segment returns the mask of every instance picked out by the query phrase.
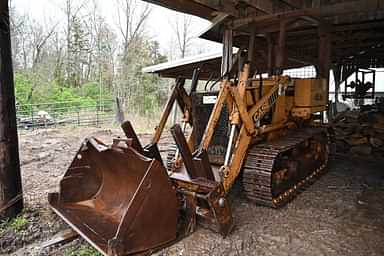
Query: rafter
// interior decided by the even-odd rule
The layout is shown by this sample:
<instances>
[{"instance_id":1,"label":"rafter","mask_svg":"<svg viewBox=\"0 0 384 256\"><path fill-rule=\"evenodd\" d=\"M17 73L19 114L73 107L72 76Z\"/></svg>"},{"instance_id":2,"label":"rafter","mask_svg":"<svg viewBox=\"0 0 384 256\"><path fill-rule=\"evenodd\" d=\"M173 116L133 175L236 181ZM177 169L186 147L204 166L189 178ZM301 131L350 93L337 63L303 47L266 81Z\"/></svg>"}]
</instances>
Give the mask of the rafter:
<instances>
[{"instance_id":1,"label":"rafter","mask_svg":"<svg viewBox=\"0 0 384 256\"><path fill-rule=\"evenodd\" d=\"M232 16L236 17L238 16L238 12L237 10L230 1L214 0L194 0L194 2L208 7L214 9L219 12L223 12L231 15ZM183 2L187 2L185 1L180 1Z\"/></svg>"},{"instance_id":2,"label":"rafter","mask_svg":"<svg viewBox=\"0 0 384 256\"><path fill-rule=\"evenodd\" d=\"M274 10L274 7L273 2L275 1L267 0L243 0L241 1L263 12L267 14L272 14Z\"/></svg>"},{"instance_id":3,"label":"rafter","mask_svg":"<svg viewBox=\"0 0 384 256\"><path fill-rule=\"evenodd\" d=\"M235 29L243 27L241 26L246 26L252 23L256 23L260 24L264 22L265 23L277 22L282 19L291 19L297 17L301 17L305 16L310 17L320 17L324 18L331 17L335 17L339 16L365 12L375 12L384 11L384 1L378 0L359 0L357 1L340 3L331 5L327 5L320 8L309 8L285 12L276 13L268 15L251 15L247 17L238 19L232 22L232 28Z\"/></svg>"},{"instance_id":4,"label":"rafter","mask_svg":"<svg viewBox=\"0 0 384 256\"><path fill-rule=\"evenodd\" d=\"M302 0L281 0L279 1L283 2L288 5L294 8L298 9L303 8L304 4L304 1Z\"/></svg>"}]
</instances>

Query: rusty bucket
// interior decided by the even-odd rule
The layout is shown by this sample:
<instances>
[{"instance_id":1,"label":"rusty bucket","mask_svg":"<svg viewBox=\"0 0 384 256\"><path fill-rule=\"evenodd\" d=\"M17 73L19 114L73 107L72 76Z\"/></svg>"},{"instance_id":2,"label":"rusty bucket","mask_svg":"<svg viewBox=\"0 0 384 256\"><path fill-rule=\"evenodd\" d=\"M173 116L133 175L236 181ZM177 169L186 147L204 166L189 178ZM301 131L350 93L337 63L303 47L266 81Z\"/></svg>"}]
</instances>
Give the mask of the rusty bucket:
<instances>
[{"instance_id":1,"label":"rusty bucket","mask_svg":"<svg viewBox=\"0 0 384 256\"><path fill-rule=\"evenodd\" d=\"M108 146L94 138L85 140L68 170L60 183L60 192L49 194L49 202L54 211L82 236L104 255L126 255L150 253L168 244L176 239L178 209L176 193L164 167L158 160L146 157L139 153L127 143L123 146L119 145Z\"/></svg>"}]
</instances>

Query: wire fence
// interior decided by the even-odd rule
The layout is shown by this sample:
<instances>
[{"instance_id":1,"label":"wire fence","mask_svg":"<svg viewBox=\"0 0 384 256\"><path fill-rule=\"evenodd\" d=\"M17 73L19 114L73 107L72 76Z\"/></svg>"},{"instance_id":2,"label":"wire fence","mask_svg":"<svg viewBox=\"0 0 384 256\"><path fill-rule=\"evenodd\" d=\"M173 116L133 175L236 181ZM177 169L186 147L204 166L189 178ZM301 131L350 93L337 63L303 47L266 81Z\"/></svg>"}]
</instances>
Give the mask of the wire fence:
<instances>
[{"instance_id":1,"label":"wire fence","mask_svg":"<svg viewBox=\"0 0 384 256\"><path fill-rule=\"evenodd\" d=\"M109 99L105 100L101 100L97 102L86 102L72 101L60 102L33 104L17 105L17 124L19 129L33 129L53 127L69 125L80 126L99 126L105 124L110 124L114 122L115 118L115 101Z\"/></svg>"},{"instance_id":2,"label":"wire fence","mask_svg":"<svg viewBox=\"0 0 384 256\"><path fill-rule=\"evenodd\" d=\"M293 78L303 78L301 79L308 78L316 78L316 70L314 66L306 66L306 67L284 70L283 75L287 75Z\"/></svg>"}]
</instances>

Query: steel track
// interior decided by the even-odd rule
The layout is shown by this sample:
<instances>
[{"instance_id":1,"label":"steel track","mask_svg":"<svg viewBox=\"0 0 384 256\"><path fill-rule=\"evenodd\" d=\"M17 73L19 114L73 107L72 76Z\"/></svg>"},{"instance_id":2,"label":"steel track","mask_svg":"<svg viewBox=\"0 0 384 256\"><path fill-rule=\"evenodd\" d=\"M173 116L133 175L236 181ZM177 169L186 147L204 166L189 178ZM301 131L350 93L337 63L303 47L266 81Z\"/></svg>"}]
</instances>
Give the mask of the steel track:
<instances>
[{"instance_id":1,"label":"steel track","mask_svg":"<svg viewBox=\"0 0 384 256\"><path fill-rule=\"evenodd\" d=\"M290 201L301 191L307 186L314 182L324 171L328 161L328 152L329 154L328 139L325 130L320 128L306 128L293 131L289 131L287 135L280 139L269 143L253 145L249 150L243 169L243 175L242 180L243 188L243 192L247 198L256 203L266 206L276 208L283 206ZM286 161L296 161L293 151L304 146L302 145L310 140L317 140L323 147L321 160L316 161L316 164L313 164L313 170L306 170L304 177L297 178L297 174L294 182L286 183L283 190L274 184L273 179L276 168L276 163L285 157Z\"/></svg>"}]
</instances>

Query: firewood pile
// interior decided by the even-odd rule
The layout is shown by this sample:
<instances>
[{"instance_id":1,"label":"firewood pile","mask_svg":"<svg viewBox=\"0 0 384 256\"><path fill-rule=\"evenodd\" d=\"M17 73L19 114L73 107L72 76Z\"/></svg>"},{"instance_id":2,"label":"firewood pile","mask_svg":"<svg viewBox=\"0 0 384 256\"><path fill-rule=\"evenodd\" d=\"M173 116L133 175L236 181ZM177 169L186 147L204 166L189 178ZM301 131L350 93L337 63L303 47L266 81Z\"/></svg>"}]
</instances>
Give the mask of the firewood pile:
<instances>
[{"instance_id":1,"label":"firewood pile","mask_svg":"<svg viewBox=\"0 0 384 256\"><path fill-rule=\"evenodd\" d=\"M363 156L384 156L384 112L380 112L375 109L362 109L360 110L353 110L340 113L335 119L332 125L334 131L336 147L336 153L349 154Z\"/></svg>"}]
</instances>

